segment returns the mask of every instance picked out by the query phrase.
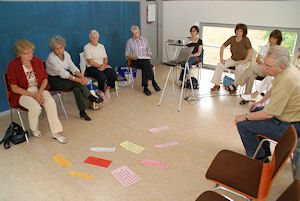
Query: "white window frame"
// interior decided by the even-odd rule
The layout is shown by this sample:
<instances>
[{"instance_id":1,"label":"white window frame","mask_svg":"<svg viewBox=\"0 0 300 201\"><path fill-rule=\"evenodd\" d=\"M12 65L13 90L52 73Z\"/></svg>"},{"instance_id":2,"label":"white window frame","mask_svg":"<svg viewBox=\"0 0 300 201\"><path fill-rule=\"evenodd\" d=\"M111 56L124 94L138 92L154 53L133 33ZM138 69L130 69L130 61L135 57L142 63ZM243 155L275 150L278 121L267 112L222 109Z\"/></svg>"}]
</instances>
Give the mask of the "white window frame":
<instances>
[{"instance_id":1,"label":"white window frame","mask_svg":"<svg viewBox=\"0 0 300 201\"><path fill-rule=\"evenodd\" d=\"M277 27L259 26L247 25L248 27L248 29L252 29L266 31L272 31L276 29L277 29L283 32L295 32L297 33L296 42L294 46L293 52L297 51L297 47L300 45L300 28L295 28ZM216 27L231 28L234 30L236 24L226 24L216 23L200 22L199 31L199 37L202 38L203 38L203 27L206 26ZM204 63L206 67L210 68L215 69L216 64L214 65L205 63L205 59L204 62ZM221 48L221 45L220 47L216 46L211 46L206 44L204 40L203 43L203 48L205 52L205 47L214 47Z\"/></svg>"}]
</instances>

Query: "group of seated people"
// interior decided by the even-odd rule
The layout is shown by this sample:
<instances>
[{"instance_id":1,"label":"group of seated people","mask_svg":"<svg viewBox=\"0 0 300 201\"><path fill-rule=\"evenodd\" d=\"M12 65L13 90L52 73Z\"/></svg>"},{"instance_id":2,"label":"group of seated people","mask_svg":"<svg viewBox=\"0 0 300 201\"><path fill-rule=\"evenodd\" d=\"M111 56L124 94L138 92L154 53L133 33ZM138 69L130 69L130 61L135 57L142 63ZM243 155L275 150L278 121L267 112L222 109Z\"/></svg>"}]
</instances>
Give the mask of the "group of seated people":
<instances>
[{"instance_id":1,"label":"group of seated people","mask_svg":"<svg viewBox=\"0 0 300 201\"><path fill-rule=\"evenodd\" d=\"M261 100L251 105L248 113L236 116L235 122L248 156L252 157L260 139L255 135L260 134L278 141L290 125L294 125L299 136L300 133L300 73L297 69L300 65L300 46L297 54L292 57L292 66L290 60L289 51L281 46L282 36L279 30L272 31L269 38L269 43L262 48L256 60L257 64L250 66L250 61L252 54L252 49L250 41L247 37L247 26L243 24L237 24L235 30L236 35L231 37L222 45L220 53L220 61L217 65L212 81L215 85L210 91L216 91L220 89L221 77L224 70L229 67L235 66L235 83L226 89L233 94L238 86L246 84L246 94L250 94L254 79L258 76L266 76L266 82L274 77L269 89ZM86 99L99 103L110 99L110 88L114 88L117 75L108 63L108 59L104 46L98 42L99 34L96 30L92 30L89 35L90 42L84 46L84 53L87 63L86 75L97 80L99 88L97 96L93 96L85 85L88 79L81 74L73 62L69 53L65 51L66 41L60 36L53 36L48 43L52 51L47 58L45 67L40 59L32 55L36 47L28 40L20 40L16 42L15 47L16 58L9 62L7 71L8 81L12 91L10 98L10 106L15 107L19 105L28 109L28 116L29 126L34 136L39 137L43 136L39 130L39 116L41 112L41 105L45 108L52 136L61 143L66 143L67 139L62 135L63 128L58 116L55 102L48 90L48 80L50 89L59 90L73 90L80 116L88 121L92 119L84 112L87 108ZM135 25L130 28L133 36L127 41L125 56L131 60L131 65L142 69L142 85L147 96L152 95L148 87L148 80L151 80L155 91L161 90L155 80L150 61L151 51L148 40L140 34L139 28ZM203 54L202 40L198 38L199 29L196 25L190 28L191 35L190 44L194 49L188 61L189 65L197 63ZM226 60L222 59L224 50L229 45L233 57ZM265 159L269 154L267 145L266 151L262 150L257 155L258 159ZM269 100L265 108L260 105ZM183 70L180 77L182 81L184 72Z\"/></svg>"},{"instance_id":2,"label":"group of seated people","mask_svg":"<svg viewBox=\"0 0 300 201\"><path fill-rule=\"evenodd\" d=\"M256 59L257 64L251 65L251 59L253 51L250 41L247 37L247 26L243 24L237 24L235 30L236 35L229 38L222 46L220 52L220 63L217 64L213 77L211 81L215 86L210 91L218 91L220 88L222 74L224 70L230 67L235 67L235 79L234 84L224 88L234 95L239 84L241 86L246 85L245 94L240 104L244 104L248 101L247 98L252 97L255 102L255 96L267 90L264 96L258 101L250 105L249 109L249 113L242 114L235 117L235 123L246 151L247 156L252 157L262 138L256 134L278 141L288 128L293 125L297 132L299 138L300 136L300 46L297 54L294 55L290 61L289 51L285 48L281 46L282 38L281 30L273 30L269 37L269 43L263 46ZM256 158L265 162L269 162L268 158L271 154L269 143L263 143L263 149L259 150ZM256 77L265 77L261 86L257 87L257 91L251 94L253 83ZM223 55L224 49L230 44L231 58L224 60ZM300 143L297 144L298 148L300 148Z\"/></svg>"},{"instance_id":3,"label":"group of seated people","mask_svg":"<svg viewBox=\"0 0 300 201\"><path fill-rule=\"evenodd\" d=\"M43 105L46 112L52 137L62 143L67 143L68 140L62 134L63 128L57 114L56 104L48 89L62 91L73 91L78 109L80 117L87 121L92 120L86 113L87 106L86 99L92 102L99 103L104 102L110 99L110 89L115 87L115 82L117 79L117 74L108 63L108 59L105 48L99 41L99 32L93 29L89 34L89 38L90 42L84 46L84 55L87 62L86 72L81 72L79 70L73 62L69 53L65 51L66 43L64 39L60 36L53 36L49 41L49 46L52 51L49 55L44 65L40 58L33 56L35 48L34 44L27 40L20 40L15 43L15 50L16 58L8 63L7 76L7 81L12 91L9 102L11 107L15 107L22 106L28 110L28 120L30 129L35 137L41 137L42 133L39 129L39 116ZM146 38L140 36L140 31L138 27L134 25L131 28L133 37L128 40L126 48L126 57L132 60L133 65L142 69L142 86L144 86L144 94L151 95L148 85L148 80L151 80L155 91L160 91L160 88L155 81L150 60L151 52L149 44ZM97 80L99 89L96 96L92 95L86 86L87 79L84 74Z\"/></svg>"}]
</instances>

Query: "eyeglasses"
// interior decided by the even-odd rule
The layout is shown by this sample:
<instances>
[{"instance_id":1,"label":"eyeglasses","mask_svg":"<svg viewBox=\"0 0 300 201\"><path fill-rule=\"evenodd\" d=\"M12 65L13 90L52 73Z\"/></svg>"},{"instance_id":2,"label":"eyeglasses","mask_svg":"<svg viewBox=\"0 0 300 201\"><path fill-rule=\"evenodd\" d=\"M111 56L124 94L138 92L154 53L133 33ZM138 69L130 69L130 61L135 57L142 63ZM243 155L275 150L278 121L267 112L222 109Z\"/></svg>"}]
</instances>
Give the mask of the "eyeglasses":
<instances>
[{"instance_id":1,"label":"eyeglasses","mask_svg":"<svg viewBox=\"0 0 300 201\"><path fill-rule=\"evenodd\" d=\"M22 53L24 55L29 55L34 53L34 51L27 51Z\"/></svg>"}]
</instances>

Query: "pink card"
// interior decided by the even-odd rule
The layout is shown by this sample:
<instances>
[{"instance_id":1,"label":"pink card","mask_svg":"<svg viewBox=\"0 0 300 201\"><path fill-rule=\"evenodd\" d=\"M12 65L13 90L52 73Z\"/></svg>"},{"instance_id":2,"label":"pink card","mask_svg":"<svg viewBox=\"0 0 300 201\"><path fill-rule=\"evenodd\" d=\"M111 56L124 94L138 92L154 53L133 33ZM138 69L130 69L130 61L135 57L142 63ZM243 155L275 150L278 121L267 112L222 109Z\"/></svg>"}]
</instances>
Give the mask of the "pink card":
<instances>
[{"instance_id":1,"label":"pink card","mask_svg":"<svg viewBox=\"0 0 300 201\"><path fill-rule=\"evenodd\" d=\"M177 142L171 142L169 143L156 145L153 147L158 148L164 148L165 147L174 146L178 144Z\"/></svg>"},{"instance_id":2,"label":"pink card","mask_svg":"<svg viewBox=\"0 0 300 201\"><path fill-rule=\"evenodd\" d=\"M110 165L112 161L99 158L91 156L90 156L83 162L90 164L99 166L103 167L107 167L106 168L110 166L108 165Z\"/></svg>"},{"instance_id":3,"label":"pink card","mask_svg":"<svg viewBox=\"0 0 300 201\"><path fill-rule=\"evenodd\" d=\"M140 177L136 175L133 171L126 166L123 166L119 168L114 170L111 172L116 179L126 187L128 187L140 181L141 179Z\"/></svg>"},{"instance_id":4,"label":"pink card","mask_svg":"<svg viewBox=\"0 0 300 201\"><path fill-rule=\"evenodd\" d=\"M141 163L144 165L155 167L163 168L167 169L169 164L170 163L164 162L155 161L151 160L143 159Z\"/></svg>"},{"instance_id":5,"label":"pink card","mask_svg":"<svg viewBox=\"0 0 300 201\"><path fill-rule=\"evenodd\" d=\"M155 133L161 131L166 130L170 127L166 126L161 126L163 127L152 128L147 130L151 133Z\"/></svg>"}]
</instances>

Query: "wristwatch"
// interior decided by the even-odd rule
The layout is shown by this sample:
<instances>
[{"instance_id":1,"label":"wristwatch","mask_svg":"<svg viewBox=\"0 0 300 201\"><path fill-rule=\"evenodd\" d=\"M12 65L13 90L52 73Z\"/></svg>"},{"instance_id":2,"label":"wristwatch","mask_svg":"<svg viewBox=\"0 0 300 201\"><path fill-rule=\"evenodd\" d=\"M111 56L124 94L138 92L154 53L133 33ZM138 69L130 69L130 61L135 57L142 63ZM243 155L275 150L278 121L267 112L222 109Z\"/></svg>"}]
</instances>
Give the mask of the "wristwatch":
<instances>
[{"instance_id":1,"label":"wristwatch","mask_svg":"<svg viewBox=\"0 0 300 201\"><path fill-rule=\"evenodd\" d=\"M248 117L248 113L246 113L245 115L244 113L244 118L248 121L249 121Z\"/></svg>"}]
</instances>

